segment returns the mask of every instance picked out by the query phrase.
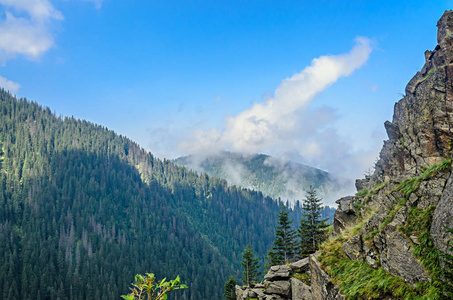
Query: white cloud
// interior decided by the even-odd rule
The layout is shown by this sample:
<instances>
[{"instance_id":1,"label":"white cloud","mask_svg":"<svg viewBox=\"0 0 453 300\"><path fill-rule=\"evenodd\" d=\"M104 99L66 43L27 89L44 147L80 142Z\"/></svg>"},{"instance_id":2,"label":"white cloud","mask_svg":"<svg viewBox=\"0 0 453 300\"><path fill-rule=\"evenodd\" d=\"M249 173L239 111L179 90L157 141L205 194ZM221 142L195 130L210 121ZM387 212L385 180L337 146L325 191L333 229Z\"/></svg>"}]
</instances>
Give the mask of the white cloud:
<instances>
[{"instance_id":1,"label":"white cloud","mask_svg":"<svg viewBox=\"0 0 453 300\"><path fill-rule=\"evenodd\" d=\"M0 87L1 87L10 92L14 94L19 90L20 86L21 85L17 83L9 80L1 76L0 77Z\"/></svg>"},{"instance_id":2,"label":"white cloud","mask_svg":"<svg viewBox=\"0 0 453 300\"><path fill-rule=\"evenodd\" d=\"M189 153L202 153L210 149L225 149L247 153L258 152L266 152L274 155L290 152L297 152L302 162L334 172L340 171L336 174L345 174L344 170L346 161L351 164L352 151L350 145L332 127L332 122L338 118L334 109L324 107L315 109L309 106L317 95L334 83L340 78L348 76L366 63L372 50L368 38L356 38L356 44L349 53L337 55L328 55L315 58L310 65L300 72L282 81L275 91L274 96L269 98L264 103L256 103L250 108L234 116L227 117L223 130L212 130L197 129L191 138L180 144Z\"/></svg>"},{"instance_id":3,"label":"white cloud","mask_svg":"<svg viewBox=\"0 0 453 300\"><path fill-rule=\"evenodd\" d=\"M5 10L4 18L0 22L0 61L4 64L8 59L13 58L17 55L22 55L30 59L36 59L53 46L54 42L50 27L53 20L63 20L63 15L57 10L56 10L48 0L0 0L0 4L4 6Z\"/></svg>"}]
</instances>

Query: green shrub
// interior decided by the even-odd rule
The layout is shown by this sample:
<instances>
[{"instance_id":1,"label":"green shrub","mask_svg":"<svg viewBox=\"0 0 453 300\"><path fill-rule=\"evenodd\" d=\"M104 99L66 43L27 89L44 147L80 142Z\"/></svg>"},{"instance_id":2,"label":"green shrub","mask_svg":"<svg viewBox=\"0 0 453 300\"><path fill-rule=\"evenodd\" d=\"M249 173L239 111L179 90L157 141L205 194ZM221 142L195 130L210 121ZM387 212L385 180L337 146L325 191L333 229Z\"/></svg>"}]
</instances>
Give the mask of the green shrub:
<instances>
[{"instance_id":1,"label":"green shrub","mask_svg":"<svg viewBox=\"0 0 453 300\"><path fill-rule=\"evenodd\" d=\"M363 189L359 191L356 193L356 196L360 197L364 197L368 194L368 190L367 189Z\"/></svg>"}]
</instances>

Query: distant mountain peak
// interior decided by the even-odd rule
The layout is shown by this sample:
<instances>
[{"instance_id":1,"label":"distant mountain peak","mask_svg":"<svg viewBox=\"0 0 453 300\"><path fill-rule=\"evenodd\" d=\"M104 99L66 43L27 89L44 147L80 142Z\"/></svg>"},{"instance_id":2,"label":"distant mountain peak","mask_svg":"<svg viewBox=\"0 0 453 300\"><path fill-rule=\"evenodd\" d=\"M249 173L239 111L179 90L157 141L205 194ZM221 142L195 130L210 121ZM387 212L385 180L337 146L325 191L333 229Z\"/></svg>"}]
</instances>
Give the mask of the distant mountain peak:
<instances>
[{"instance_id":1,"label":"distant mountain peak","mask_svg":"<svg viewBox=\"0 0 453 300\"><path fill-rule=\"evenodd\" d=\"M310 185L317 189L320 197L324 198L326 204L333 204L333 200L338 199L338 195L343 195L350 191L350 189L343 193L344 190L353 186L351 182L338 178L327 172L307 165L301 164L288 160L281 159L264 154L252 154L223 151L218 153L206 155L191 155L178 158L174 160L176 164L190 168L198 172L206 173L211 176L226 179L230 185L236 185L260 191L264 194L276 199L280 198L285 201L295 202L297 200L302 200L306 191Z\"/></svg>"}]
</instances>

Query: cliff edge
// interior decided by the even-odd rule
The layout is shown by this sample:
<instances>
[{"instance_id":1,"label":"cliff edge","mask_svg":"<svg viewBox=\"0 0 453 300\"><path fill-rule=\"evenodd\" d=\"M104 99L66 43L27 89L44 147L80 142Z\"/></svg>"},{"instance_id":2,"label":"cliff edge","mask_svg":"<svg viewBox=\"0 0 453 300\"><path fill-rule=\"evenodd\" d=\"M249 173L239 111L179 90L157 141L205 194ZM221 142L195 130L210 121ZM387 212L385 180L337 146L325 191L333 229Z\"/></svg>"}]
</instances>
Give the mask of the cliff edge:
<instances>
[{"instance_id":1,"label":"cliff edge","mask_svg":"<svg viewBox=\"0 0 453 300\"><path fill-rule=\"evenodd\" d=\"M393 119L384 123L388 135L375 166L374 173L356 181L357 195L339 199L333 225L334 235L313 255L295 264L306 266L295 270L292 266L273 266L263 284L252 289L238 288L238 299L260 299L267 300L290 299L294 300L313 299L451 299L452 285L444 279L442 253L447 253L453 235L445 229L453 227L453 187L452 164L453 124L453 9L445 12L438 22L437 46L431 51L425 51L425 65L407 84L404 97L395 104ZM272 282L272 272L280 274L285 269L285 278L278 277L278 282Z\"/></svg>"}]
</instances>

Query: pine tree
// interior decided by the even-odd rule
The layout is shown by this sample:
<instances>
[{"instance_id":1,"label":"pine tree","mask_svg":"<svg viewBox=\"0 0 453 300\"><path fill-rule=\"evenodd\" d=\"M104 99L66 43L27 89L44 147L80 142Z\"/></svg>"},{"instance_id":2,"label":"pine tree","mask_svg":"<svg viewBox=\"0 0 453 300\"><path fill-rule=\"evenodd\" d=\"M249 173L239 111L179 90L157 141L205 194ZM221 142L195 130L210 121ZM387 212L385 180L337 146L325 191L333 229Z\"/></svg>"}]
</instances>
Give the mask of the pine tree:
<instances>
[{"instance_id":1,"label":"pine tree","mask_svg":"<svg viewBox=\"0 0 453 300\"><path fill-rule=\"evenodd\" d=\"M278 215L278 222L277 227L275 231L275 237L274 244L271 249L268 253L268 259L271 266L279 264L287 263L292 260L295 260L296 233L294 229L292 229L291 225L293 221L289 218L289 212L286 207L283 205Z\"/></svg>"},{"instance_id":2,"label":"pine tree","mask_svg":"<svg viewBox=\"0 0 453 300\"><path fill-rule=\"evenodd\" d=\"M251 244L248 244L244 251L242 255L243 259L241 263L244 269L243 274L243 284L250 286L250 284L258 281L259 274L260 276L258 259L254 256L252 249Z\"/></svg>"},{"instance_id":3,"label":"pine tree","mask_svg":"<svg viewBox=\"0 0 453 300\"><path fill-rule=\"evenodd\" d=\"M303 202L302 207L303 211L304 211L297 234L299 238L299 247L298 251L300 257L305 257L317 250L319 246L326 238L326 229L330 225L326 223L328 219L321 219L322 203L322 199L317 197L315 189L311 185L307 193L307 195Z\"/></svg>"},{"instance_id":4,"label":"pine tree","mask_svg":"<svg viewBox=\"0 0 453 300\"><path fill-rule=\"evenodd\" d=\"M228 281L225 283L224 292L224 300L236 300L236 292L235 290L236 282L232 275L230 276Z\"/></svg>"}]
</instances>

